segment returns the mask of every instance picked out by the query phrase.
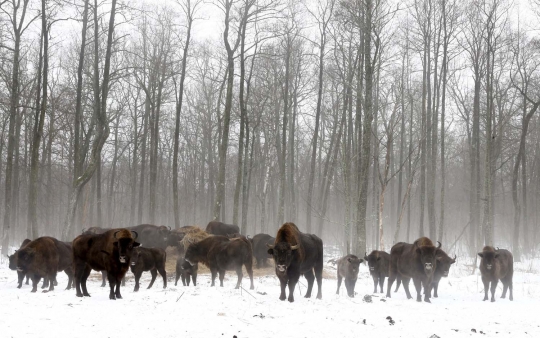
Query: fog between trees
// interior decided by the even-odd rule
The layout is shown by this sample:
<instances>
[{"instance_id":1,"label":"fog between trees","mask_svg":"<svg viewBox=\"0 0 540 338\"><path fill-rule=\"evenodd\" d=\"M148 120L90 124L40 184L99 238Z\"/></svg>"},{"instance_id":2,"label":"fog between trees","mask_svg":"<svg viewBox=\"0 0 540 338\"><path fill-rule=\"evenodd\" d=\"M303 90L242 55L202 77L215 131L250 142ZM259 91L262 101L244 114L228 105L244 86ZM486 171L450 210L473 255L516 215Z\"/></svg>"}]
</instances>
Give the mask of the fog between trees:
<instances>
[{"instance_id":1,"label":"fog between trees","mask_svg":"<svg viewBox=\"0 0 540 338\"><path fill-rule=\"evenodd\" d=\"M243 234L274 233L284 221L294 221L303 232L318 233L326 244L338 244L345 253L363 254L377 247L388 251L395 242L412 241L423 235L442 242L445 251L472 256L486 244L511 249L516 259L533 254L539 238L540 177L540 44L537 35L540 3L499 0L415 0L400 2L381 0L348 0L278 1L264 0L122 1L0 0L0 184L3 255L24 239L48 235L71 241L83 228L132 226L140 223L205 226L212 218L239 225Z\"/></svg>"}]
</instances>

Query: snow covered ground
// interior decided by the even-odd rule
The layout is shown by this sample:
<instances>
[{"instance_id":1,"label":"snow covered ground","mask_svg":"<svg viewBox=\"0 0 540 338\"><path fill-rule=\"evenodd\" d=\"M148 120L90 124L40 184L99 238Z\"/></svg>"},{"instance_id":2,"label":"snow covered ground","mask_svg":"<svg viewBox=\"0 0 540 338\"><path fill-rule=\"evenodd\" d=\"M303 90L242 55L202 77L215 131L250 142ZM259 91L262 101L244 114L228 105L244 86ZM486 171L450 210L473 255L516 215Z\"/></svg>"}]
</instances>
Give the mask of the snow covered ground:
<instances>
[{"instance_id":1,"label":"snow covered ground","mask_svg":"<svg viewBox=\"0 0 540 338\"><path fill-rule=\"evenodd\" d=\"M150 274L144 273L140 291L135 294L133 275L129 271L126 285L122 290L123 299L114 301L108 299L109 289L100 287L100 274L93 272L87 285L92 298L76 298L74 290L64 290L68 279L63 272L58 275L58 287L52 293L30 293L31 286L23 284L23 289L17 289L16 272L9 270L5 258L0 268L0 337L239 337L442 337L540 337L540 323L538 317L540 306L540 264L520 263L515 264L514 287L514 301L499 299L502 289L497 290L495 303L483 302L483 288L479 275L470 275L470 268L463 261L452 268L450 277L441 281L439 289L439 298L433 298L431 304L407 300L402 288L388 300L377 293L370 303L362 300L365 295L372 295L373 285L366 266L362 264L360 276L356 286L357 296L352 299L348 297L343 283L340 294L336 295L335 271L332 266L326 266L322 300L302 298L306 288L306 280L301 277L301 286L297 288L294 303L279 300L279 282L274 274L255 277L255 290L249 290L249 279L243 279L244 290L235 290L236 276L234 272L227 272L224 288L210 286L209 274L200 274L197 287L174 286L174 271L168 271L169 286L164 290L159 275L152 289L147 290ZM390 325L389 315L394 323Z\"/></svg>"}]
</instances>

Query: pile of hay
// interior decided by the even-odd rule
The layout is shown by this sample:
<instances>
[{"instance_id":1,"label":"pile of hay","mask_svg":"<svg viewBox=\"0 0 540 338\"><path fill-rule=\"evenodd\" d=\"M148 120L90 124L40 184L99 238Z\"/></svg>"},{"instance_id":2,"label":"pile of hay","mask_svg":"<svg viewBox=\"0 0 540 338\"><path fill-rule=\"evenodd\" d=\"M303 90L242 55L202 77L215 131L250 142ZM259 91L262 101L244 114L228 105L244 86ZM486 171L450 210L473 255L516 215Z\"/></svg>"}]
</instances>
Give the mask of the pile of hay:
<instances>
[{"instance_id":1,"label":"pile of hay","mask_svg":"<svg viewBox=\"0 0 540 338\"><path fill-rule=\"evenodd\" d=\"M179 250L183 248L184 252L188 249L189 245L193 243L196 243L210 236L207 232L199 227L195 226L193 226L186 232L183 238L180 242Z\"/></svg>"}]
</instances>

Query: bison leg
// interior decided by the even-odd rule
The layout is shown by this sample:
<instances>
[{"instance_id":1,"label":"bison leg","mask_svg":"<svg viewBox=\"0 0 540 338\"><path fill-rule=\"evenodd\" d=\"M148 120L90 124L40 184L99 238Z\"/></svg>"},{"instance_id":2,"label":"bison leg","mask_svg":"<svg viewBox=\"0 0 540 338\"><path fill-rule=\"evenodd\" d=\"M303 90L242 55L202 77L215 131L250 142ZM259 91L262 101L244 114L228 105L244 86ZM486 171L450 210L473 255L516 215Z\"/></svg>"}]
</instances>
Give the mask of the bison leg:
<instances>
[{"instance_id":1,"label":"bison leg","mask_svg":"<svg viewBox=\"0 0 540 338\"><path fill-rule=\"evenodd\" d=\"M489 279L482 276L482 281L484 285L484 290L485 296L483 300L484 301L488 300L488 293L490 280Z\"/></svg>"},{"instance_id":2,"label":"bison leg","mask_svg":"<svg viewBox=\"0 0 540 338\"><path fill-rule=\"evenodd\" d=\"M111 274L113 273L108 272L107 275L109 283L110 290L110 294L109 296L110 300L116 300L115 292L116 282L116 278Z\"/></svg>"},{"instance_id":3,"label":"bison leg","mask_svg":"<svg viewBox=\"0 0 540 338\"><path fill-rule=\"evenodd\" d=\"M29 279L28 275L25 274L25 272L21 271L17 271L18 277L18 284L17 288L21 288L22 286L22 282L24 281L25 275L26 275L26 283L28 286L28 279Z\"/></svg>"},{"instance_id":4,"label":"bison leg","mask_svg":"<svg viewBox=\"0 0 540 338\"><path fill-rule=\"evenodd\" d=\"M48 277L44 277L43 282L41 288L44 289L49 287L49 279Z\"/></svg>"},{"instance_id":5,"label":"bison leg","mask_svg":"<svg viewBox=\"0 0 540 338\"><path fill-rule=\"evenodd\" d=\"M152 276L151 281L148 287L146 288L149 289L153 286L153 285L155 281L157 276L157 272L156 268L154 268L150 270L151 276Z\"/></svg>"},{"instance_id":6,"label":"bison leg","mask_svg":"<svg viewBox=\"0 0 540 338\"><path fill-rule=\"evenodd\" d=\"M390 274L388 279L387 288L387 292L386 296L387 298L391 298L391 289L393 284L396 279L396 275L390 271ZM376 288L376 285L375 286Z\"/></svg>"},{"instance_id":7,"label":"bison leg","mask_svg":"<svg viewBox=\"0 0 540 338\"><path fill-rule=\"evenodd\" d=\"M397 292L399 288L402 283L402 279L398 276L396 279L396 287L394 291L395 292Z\"/></svg>"},{"instance_id":8,"label":"bison leg","mask_svg":"<svg viewBox=\"0 0 540 338\"><path fill-rule=\"evenodd\" d=\"M421 284L422 284L420 279L414 278L413 281L415 288L417 292L417 301L420 302L422 301L421 292Z\"/></svg>"},{"instance_id":9,"label":"bison leg","mask_svg":"<svg viewBox=\"0 0 540 338\"><path fill-rule=\"evenodd\" d=\"M407 299L411 299L413 298L410 292L409 286L410 284L410 278L400 278L399 281L401 281L403 285L407 298Z\"/></svg>"},{"instance_id":10,"label":"bison leg","mask_svg":"<svg viewBox=\"0 0 540 338\"><path fill-rule=\"evenodd\" d=\"M197 273L196 272L192 274L192 277L193 285L196 286ZM189 285L189 275L188 277L188 287Z\"/></svg>"},{"instance_id":11,"label":"bison leg","mask_svg":"<svg viewBox=\"0 0 540 338\"><path fill-rule=\"evenodd\" d=\"M286 277L279 277L280 281L280 283L281 293L279 299L283 301L286 299L286 295L285 290L288 282Z\"/></svg>"},{"instance_id":12,"label":"bison leg","mask_svg":"<svg viewBox=\"0 0 540 338\"><path fill-rule=\"evenodd\" d=\"M288 282L289 288L289 294L288 301L290 302L294 302L294 293L295 287L299 279L299 276L295 276L291 278L289 278L289 284Z\"/></svg>"},{"instance_id":13,"label":"bison leg","mask_svg":"<svg viewBox=\"0 0 540 338\"><path fill-rule=\"evenodd\" d=\"M101 271L102 275L102 282L101 287L105 287L106 285L107 275L106 271Z\"/></svg>"},{"instance_id":14,"label":"bison leg","mask_svg":"<svg viewBox=\"0 0 540 338\"><path fill-rule=\"evenodd\" d=\"M383 289L385 278L384 276L380 276L379 279L380 294L381 293L383 293Z\"/></svg>"},{"instance_id":15,"label":"bison leg","mask_svg":"<svg viewBox=\"0 0 540 338\"><path fill-rule=\"evenodd\" d=\"M433 297L438 298L438 290L439 280L434 280L433 284L433 288L434 294L433 292Z\"/></svg>"},{"instance_id":16,"label":"bison leg","mask_svg":"<svg viewBox=\"0 0 540 338\"><path fill-rule=\"evenodd\" d=\"M254 288L253 275L253 269L252 265L253 263L251 257L249 257L245 262L244 264L246 268L246 270L250 279L250 290L253 290Z\"/></svg>"},{"instance_id":17,"label":"bison leg","mask_svg":"<svg viewBox=\"0 0 540 338\"><path fill-rule=\"evenodd\" d=\"M306 293L304 297L306 298L310 298L315 278L313 272L313 270L309 270L303 274L306 279L308 284ZM347 281L345 281L345 282L347 286Z\"/></svg>"},{"instance_id":18,"label":"bison leg","mask_svg":"<svg viewBox=\"0 0 540 338\"><path fill-rule=\"evenodd\" d=\"M225 270L223 269L219 269L218 271L219 273L220 287L224 287L223 282L225 274ZM238 288L238 284L237 282L237 287L235 288ZM241 281L240 277L239 275L239 278Z\"/></svg>"},{"instance_id":19,"label":"bison leg","mask_svg":"<svg viewBox=\"0 0 540 338\"><path fill-rule=\"evenodd\" d=\"M372 275L371 274L374 285L374 289L373 293L377 293L377 289L378 279L379 279L377 275Z\"/></svg>"},{"instance_id":20,"label":"bison leg","mask_svg":"<svg viewBox=\"0 0 540 338\"><path fill-rule=\"evenodd\" d=\"M314 268L315 276L317 283L318 290L316 298L318 299L322 299L322 274L323 268L322 259ZM322 253L321 256L322 258Z\"/></svg>"},{"instance_id":21,"label":"bison leg","mask_svg":"<svg viewBox=\"0 0 540 338\"><path fill-rule=\"evenodd\" d=\"M68 284L66 288L66 290L70 290L72 288L73 280L73 271L71 267L69 268L64 270L64 271L68 277Z\"/></svg>"},{"instance_id":22,"label":"bison leg","mask_svg":"<svg viewBox=\"0 0 540 338\"><path fill-rule=\"evenodd\" d=\"M217 275L217 270L214 268L209 269L211 270L211 278L212 280L211 285L212 287L215 286L215 279Z\"/></svg>"},{"instance_id":23,"label":"bison leg","mask_svg":"<svg viewBox=\"0 0 540 338\"><path fill-rule=\"evenodd\" d=\"M37 291L37 286L39 282L40 278L39 276L33 275L31 276L32 282L32 288L31 292L34 293Z\"/></svg>"},{"instance_id":24,"label":"bison leg","mask_svg":"<svg viewBox=\"0 0 540 338\"><path fill-rule=\"evenodd\" d=\"M28 285L29 285L29 279L30 279L28 275L26 275L26 280L25 284ZM24 275L23 273L23 277L24 279Z\"/></svg>"},{"instance_id":25,"label":"bison leg","mask_svg":"<svg viewBox=\"0 0 540 338\"><path fill-rule=\"evenodd\" d=\"M87 265L85 265L84 268L82 275L81 282L82 293L84 297L85 296L90 297L90 294L88 293L86 283L88 278L90 274L92 269Z\"/></svg>"},{"instance_id":26,"label":"bison leg","mask_svg":"<svg viewBox=\"0 0 540 338\"><path fill-rule=\"evenodd\" d=\"M122 279L117 279L116 284L116 288L115 293L116 299L122 299L122 298L120 291L120 287L122 282Z\"/></svg>"},{"instance_id":27,"label":"bison leg","mask_svg":"<svg viewBox=\"0 0 540 338\"><path fill-rule=\"evenodd\" d=\"M337 293L339 296L339 292L343 277L338 274L337 287L336 295Z\"/></svg>"},{"instance_id":28,"label":"bison leg","mask_svg":"<svg viewBox=\"0 0 540 338\"><path fill-rule=\"evenodd\" d=\"M134 274L135 276L135 283L134 292L138 292L139 290L140 284L140 280L142 273L142 271L138 270L136 270Z\"/></svg>"},{"instance_id":29,"label":"bison leg","mask_svg":"<svg viewBox=\"0 0 540 338\"><path fill-rule=\"evenodd\" d=\"M186 286L186 281L187 283L187 286L189 286L189 275L186 273L182 273L181 277L182 279L183 286ZM186 280L187 278L187 281Z\"/></svg>"},{"instance_id":30,"label":"bison leg","mask_svg":"<svg viewBox=\"0 0 540 338\"><path fill-rule=\"evenodd\" d=\"M181 271L179 266L177 262L176 268L175 281L175 286L177 286L178 280L179 280L181 275Z\"/></svg>"},{"instance_id":31,"label":"bison leg","mask_svg":"<svg viewBox=\"0 0 540 338\"><path fill-rule=\"evenodd\" d=\"M241 282L243 278L242 266L240 264L240 267L236 269L237 277L238 277L237 282L235 289L239 289L241 285ZM220 282L221 280L221 272L220 274ZM221 286L223 286L222 284Z\"/></svg>"},{"instance_id":32,"label":"bison leg","mask_svg":"<svg viewBox=\"0 0 540 338\"><path fill-rule=\"evenodd\" d=\"M163 288L166 288L167 286L167 276L166 271L164 265L162 267L161 265L158 269L159 274L162 276L163 280Z\"/></svg>"},{"instance_id":33,"label":"bison leg","mask_svg":"<svg viewBox=\"0 0 540 338\"><path fill-rule=\"evenodd\" d=\"M494 296L498 282L498 280L496 279L491 282L491 302L495 302L495 298Z\"/></svg>"}]
</instances>

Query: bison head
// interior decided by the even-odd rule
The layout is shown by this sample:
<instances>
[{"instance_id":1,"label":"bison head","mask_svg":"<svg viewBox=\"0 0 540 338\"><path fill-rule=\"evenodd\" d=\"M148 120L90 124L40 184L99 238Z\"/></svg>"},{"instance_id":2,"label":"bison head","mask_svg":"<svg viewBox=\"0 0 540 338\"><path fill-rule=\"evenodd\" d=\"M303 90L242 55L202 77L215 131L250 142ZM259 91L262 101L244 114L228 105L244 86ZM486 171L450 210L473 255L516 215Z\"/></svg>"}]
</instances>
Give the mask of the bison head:
<instances>
[{"instance_id":1,"label":"bison head","mask_svg":"<svg viewBox=\"0 0 540 338\"><path fill-rule=\"evenodd\" d=\"M18 269L17 268L17 252L16 250L13 254L8 256L9 260L9 269L14 270Z\"/></svg>"},{"instance_id":2,"label":"bison head","mask_svg":"<svg viewBox=\"0 0 540 338\"><path fill-rule=\"evenodd\" d=\"M199 254L200 256L199 249L199 245L196 244L198 243L192 243L190 240L190 244L185 253L185 257L184 258L186 262L192 266L199 262Z\"/></svg>"},{"instance_id":3,"label":"bison head","mask_svg":"<svg viewBox=\"0 0 540 338\"><path fill-rule=\"evenodd\" d=\"M348 257L347 259L348 265L347 263L347 267L348 273L346 274L353 277L356 279L358 275L359 269L359 265L365 260L355 257Z\"/></svg>"},{"instance_id":4,"label":"bison head","mask_svg":"<svg viewBox=\"0 0 540 338\"><path fill-rule=\"evenodd\" d=\"M268 250L268 254L272 255L274 259L276 266L276 272L279 274L284 274L291 263L293 258L294 251L298 249L300 245L292 245L287 242L279 242L274 245L267 244Z\"/></svg>"},{"instance_id":5,"label":"bison head","mask_svg":"<svg viewBox=\"0 0 540 338\"><path fill-rule=\"evenodd\" d=\"M481 265L484 265L487 270L492 270L495 265L495 260L499 257L498 250L494 250L496 251L485 251L478 253L478 256L482 258Z\"/></svg>"},{"instance_id":6,"label":"bison head","mask_svg":"<svg viewBox=\"0 0 540 338\"><path fill-rule=\"evenodd\" d=\"M164 243L168 243L168 240L171 233L171 227L169 226L167 227L163 225L161 227L160 225L158 229L160 237L162 237Z\"/></svg>"},{"instance_id":7,"label":"bison head","mask_svg":"<svg viewBox=\"0 0 540 338\"><path fill-rule=\"evenodd\" d=\"M31 248L23 248L15 253L16 257L15 262L16 260L16 270L19 271L25 271L29 268L32 263L34 259L35 253L35 249Z\"/></svg>"},{"instance_id":8,"label":"bison head","mask_svg":"<svg viewBox=\"0 0 540 338\"><path fill-rule=\"evenodd\" d=\"M139 261L143 262L142 261L142 259L140 249L141 248L137 247L135 248L134 248L131 254L131 258L130 263L131 266L136 266Z\"/></svg>"},{"instance_id":9,"label":"bison head","mask_svg":"<svg viewBox=\"0 0 540 338\"><path fill-rule=\"evenodd\" d=\"M450 268L452 264L456 262L457 255L453 258L448 257L447 255L442 255L444 256L437 256L439 257L437 261L437 270L441 272L443 276L444 277L448 277Z\"/></svg>"},{"instance_id":10,"label":"bison head","mask_svg":"<svg viewBox=\"0 0 540 338\"><path fill-rule=\"evenodd\" d=\"M369 255L368 256L366 252L364 259L368 264L368 265L370 272L378 270L378 266L381 259L381 257L377 254L376 253L372 253Z\"/></svg>"},{"instance_id":11,"label":"bison head","mask_svg":"<svg viewBox=\"0 0 540 338\"><path fill-rule=\"evenodd\" d=\"M437 249L433 246L421 246L416 249L416 253L420 256L420 260L423 268L426 275L429 276L433 275L434 271L436 268L437 260L441 258L437 256Z\"/></svg>"},{"instance_id":12,"label":"bison head","mask_svg":"<svg viewBox=\"0 0 540 338\"><path fill-rule=\"evenodd\" d=\"M134 240L139 236L135 230L130 232L136 235L132 238L131 233L128 237L127 230L120 230L115 232L114 233L114 238L117 240L113 242L114 250L118 253L118 257L121 264L127 263L132 254L133 248L138 246L141 244Z\"/></svg>"}]
</instances>

